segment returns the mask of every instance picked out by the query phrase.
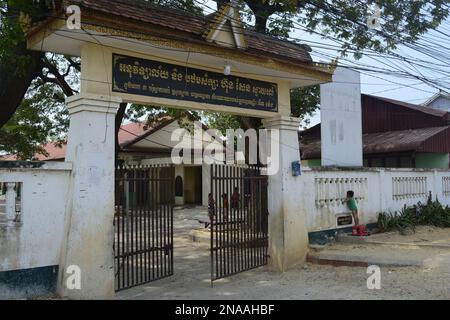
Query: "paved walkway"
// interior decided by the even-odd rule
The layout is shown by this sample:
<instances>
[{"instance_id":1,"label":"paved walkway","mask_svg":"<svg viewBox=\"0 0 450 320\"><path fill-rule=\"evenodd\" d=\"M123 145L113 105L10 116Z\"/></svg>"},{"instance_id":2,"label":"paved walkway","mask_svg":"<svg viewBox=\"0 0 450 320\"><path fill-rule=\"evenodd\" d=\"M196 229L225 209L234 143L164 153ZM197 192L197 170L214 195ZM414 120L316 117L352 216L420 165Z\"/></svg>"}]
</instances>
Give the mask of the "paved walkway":
<instances>
[{"instance_id":1,"label":"paved walkway","mask_svg":"<svg viewBox=\"0 0 450 320\"><path fill-rule=\"evenodd\" d=\"M201 227L197 220L206 218L207 212L205 208L176 209L174 214L175 246L174 254L175 262L175 275L171 277L117 293L117 299L147 299L151 300L166 299L247 299L252 300L267 299L271 300L282 299L450 299L450 268L437 264L433 266L421 267L381 267L381 290L368 290L366 284L368 276L366 267L337 267L309 264L295 268L285 273L272 272L266 267L246 272L216 282L211 289L210 280L209 247L202 244L192 242L188 233L194 228Z\"/></svg>"}]
</instances>

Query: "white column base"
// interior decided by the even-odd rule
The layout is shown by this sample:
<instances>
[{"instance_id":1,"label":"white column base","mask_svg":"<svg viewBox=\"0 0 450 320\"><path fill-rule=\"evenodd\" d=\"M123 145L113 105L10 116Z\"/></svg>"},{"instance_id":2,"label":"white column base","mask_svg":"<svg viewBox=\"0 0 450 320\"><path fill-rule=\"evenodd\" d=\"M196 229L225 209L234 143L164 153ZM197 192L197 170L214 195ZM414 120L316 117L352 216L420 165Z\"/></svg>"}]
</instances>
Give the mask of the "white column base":
<instances>
[{"instance_id":1,"label":"white column base","mask_svg":"<svg viewBox=\"0 0 450 320\"><path fill-rule=\"evenodd\" d=\"M263 120L263 124L267 130L279 130L279 140L272 141L272 135L268 132L268 143L277 143L279 155L279 170L274 174L269 176L269 188L268 192L269 202L269 243L270 265L273 269L283 272L287 270L291 267L305 262L308 249L308 234L306 226L305 213L301 203L299 203L300 195L303 190L302 177L293 177L291 166L293 161L300 161L300 155L298 134L300 119L283 116L279 116L272 118Z\"/></svg>"},{"instance_id":2,"label":"white column base","mask_svg":"<svg viewBox=\"0 0 450 320\"><path fill-rule=\"evenodd\" d=\"M65 232L66 236L62 251L58 283L58 293L63 297L74 299L109 299L114 297L114 259L113 246L114 232L113 228L115 175L114 161L115 155L115 118L121 99L112 97L89 95L78 95L67 100L67 105L71 118L70 123L66 161L70 161L74 164L71 179L71 187L66 220ZM80 288L76 287L77 281L75 273L67 273L71 266L80 271Z\"/></svg>"}]
</instances>

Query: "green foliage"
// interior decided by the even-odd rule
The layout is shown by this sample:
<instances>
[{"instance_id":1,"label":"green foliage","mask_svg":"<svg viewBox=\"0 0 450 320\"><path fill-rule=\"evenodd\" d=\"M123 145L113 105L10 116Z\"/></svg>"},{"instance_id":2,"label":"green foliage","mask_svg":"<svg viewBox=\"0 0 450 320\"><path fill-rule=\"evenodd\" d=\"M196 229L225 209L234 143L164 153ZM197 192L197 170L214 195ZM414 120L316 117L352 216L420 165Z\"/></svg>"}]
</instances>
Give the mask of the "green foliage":
<instances>
[{"instance_id":1,"label":"green foliage","mask_svg":"<svg viewBox=\"0 0 450 320\"><path fill-rule=\"evenodd\" d=\"M145 121L148 126L150 126L164 117L171 117L177 119L178 123L181 127L191 131L193 128L193 121L201 121L201 113L197 111L194 111L157 106L149 106L133 104L128 107L126 111L125 118L129 120L134 122L141 121Z\"/></svg>"},{"instance_id":2,"label":"green foliage","mask_svg":"<svg viewBox=\"0 0 450 320\"><path fill-rule=\"evenodd\" d=\"M53 9L53 1L43 0L39 1L21 0L0 0L0 62L5 65L7 61L21 59L20 63L26 63L26 57L18 57L14 55L16 46L23 45L25 39L23 30L24 24L30 25L40 21L48 16L48 12Z\"/></svg>"},{"instance_id":3,"label":"green foliage","mask_svg":"<svg viewBox=\"0 0 450 320\"><path fill-rule=\"evenodd\" d=\"M450 227L450 209L448 206L444 207L441 204L438 199L432 201L430 195L430 198L426 204L419 203L416 208L417 212L418 212L417 217L417 224L422 225L430 225L438 227Z\"/></svg>"},{"instance_id":4,"label":"green foliage","mask_svg":"<svg viewBox=\"0 0 450 320\"><path fill-rule=\"evenodd\" d=\"M209 112L205 112L204 114L207 124L209 128L219 130L225 137L227 129L233 129L235 130L241 128L241 123L238 116L228 114Z\"/></svg>"},{"instance_id":5,"label":"green foliage","mask_svg":"<svg viewBox=\"0 0 450 320\"><path fill-rule=\"evenodd\" d=\"M148 0L147 2L162 6L166 6L179 9L201 15L203 14L203 8L199 5L199 1L195 0Z\"/></svg>"},{"instance_id":6,"label":"green foliage","mask_svg":"<svg viewBox=\"0 0 450 320\"><path fill-rule=\"evenodd\" d=\"M406 204L400 212L383 212L378 214L378 221L377 219L378 228L382 231L399 230L403 235L408 230L414 231L416 226L423 225L429 225L437 227L447 228L450 227L450 209L448 206L444 207L442 205L437 199L433 201L430 193L428 200L425 204L420 202L418 204L412 207L407 207Z\"/></svg>"},{"instance_id":7,"label":"green foliage","mask_svg":"<svg viewBox=\"0 0 450 320\"><path fill-rule=\"evenodd\" d=\"M349 51L354 52L355 57L360 58L364 49L372 49L381 52L395 48L399 43L413 43L429 29L435 29L448 15L448 0L377 0L376 2L382 9L380 30L367 28L367 19L371 14L371 8L366 1L354 0L325 0L309 1L287 0L270 1L266 0L240 0L239 3L244 21L255 24L255 30L286 39L294 28L305 28L311 32L319 31L327 36L337 38L342 45L341 54L345 55ZM16 115L1 129L0 150L19 153L23 158L29 158L46 139L56 136L60 137L67 126L65 112L58 104L64 97L57 87L54 78L43 68L44 81L48 84L35 91L29 90ZM35 23L46 18L55 5L54 0L0 0L0 64L5 71L11 65L10 75L16 75L26 68L19 67L28 64L28 55L16 55L16 49L25 45L21 25ZM169 115L179 118L183 115L193 119L206 118L210 126L218 129L235 128L242 125L242 117L233 116L216 113L204 113L158 107L152 108L133 105L128 110L127 117L133 120L147 115L149 123L162 116ZM319 87L292 90L291 95L292 115L299 117L311 116L317 109L319 104ZM145 2L173 7L199 14L203 14L200 1L195 0L140 0ZM56 62L64 78L70 75L60 63ZM36 100L45 92L46 97L42 99L42 103ZM42 107L45 101L48 109ZM219 4L227 0L217 0ZM51 99L57 95L59 99Z\"/></svg>"},{"instance_id":8,"label":"green foliage","mask_svg":"<svg viewBox=\"0 0 450 320\"><path fill-rule=\"evenodd\" d=\"M294 29L295 25L295 15L290 12L283 12L275 18L269 18L267 22L267 34L280 38L285 39L289 38L290 31Z\"/></svg>"},{"instance_id":9,"label":"green foliage","mask_svg":"<svg viewBox=\"0 0 450 320\"><path fill-rule=\"evenodd\" d=\"M0 129L0 150L7 153L17 155L19 160L33 160L35 154L41 154L46 155L45 150L41 147L50 140L57 142L62 141L68 126L68 115L64 105L64 95L56 86L48 83L38 82L34 85L38 87L32 90L23 100L13 117L9 120L7 124Z\"/></svg>"},{"instance_id":10,"label":"green foliage","mask_svg":"<svg viewBox=\"0 0 450 320\"><path fill-rule=\"evenodd\" d=\"M415 212L414 208L409 208L405 205L400 212L386 212L378 214L378 226L381 231L397 230L404 234L408 229L414 231L416 223Z\"/></svg>"},{"instance_id":11,"label":"green foliage","mask_svg":"<svg viewBox=\"0 0 450 320\"><path fill-rule=\"evenodd\" d=\"M396 48L398 44L413 43L422 35L430 29L434 29L442 23L448 16L449 12L448 1L442 0L406 0L402 1L382 0L371 2L356 0L338 0L334 1L324 0L318 0L310 2L304 2L299 11L300 15L298 21L308 29L314 31L319 29L328 36L339 39L343 42L341 51L344 55L349 49L356 50L356 57L359 57L363 49L372 49L382 53ZM367 19L373 15L373 4L377 4L381 10L380 28L370 29L367 24Z\"/></svg>"},{"instance_id":12,"label":"green foliage","mask_svg":"<svg viewBox=\"0 0 450 320\"><path fill-rule=\"evenodd\" d=\"M303 118L305 125L309 122L307 118L313 116L315 112L319 109L320 101L320 86L312 86L310 87L293 89L290 96L291 102L291 111L293 116Z\"/></svg>"},{"instance_id":13,"label":"green foliage","mask_svg":"<svg viewBox=\"0 0 450 320\"><path fill-rule=\"evenodd\" d=\"M401 0L397 1L387 0L366 1L356 0L319 0L309 1L287 0L270 1L264 0L240 0L244 21L255 23L255 30L279 37L287 38L294 29L299 29L331 38L341 45L340 53L344 56L352 52L355 58L361 59L363 50L370 49L380 52L384 52L395 49L399 44L413 43L429 30L437 28L449 15L448 0ZM380 27L375 29L368 27L368 19L373 15L375 3L381 10ZM221 3L224 1L215 1Z\"/></svg>"}]
</instances>

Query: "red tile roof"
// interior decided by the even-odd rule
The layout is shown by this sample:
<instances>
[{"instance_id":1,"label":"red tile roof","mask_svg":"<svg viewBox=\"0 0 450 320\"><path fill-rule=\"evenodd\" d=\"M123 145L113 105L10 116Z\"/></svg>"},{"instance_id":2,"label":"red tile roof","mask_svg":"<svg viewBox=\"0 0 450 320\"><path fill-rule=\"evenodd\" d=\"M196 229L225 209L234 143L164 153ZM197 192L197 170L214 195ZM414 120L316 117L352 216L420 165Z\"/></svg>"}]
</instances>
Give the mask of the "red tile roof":
<instances>
[{"instance_id":1,"label":"red tile roof","mask_svg":"<svg viewBox=\"0 0 450 320\"><path fill-rule=\"evenodd\" d=\"M163 117L150 126L139 122L138 123L132 122L122 125L118 135L119 145L123 147L130 145L148 135L172 122L174 119L170 117ZM40 161L64 161L67 145L56 146L52 141L43 146L48 154L48 156L40 154L35 154L35 160ZM17 159L15 155L8 155L0 157L0 161L16 161Z\"/></svg>"}]
</instances>

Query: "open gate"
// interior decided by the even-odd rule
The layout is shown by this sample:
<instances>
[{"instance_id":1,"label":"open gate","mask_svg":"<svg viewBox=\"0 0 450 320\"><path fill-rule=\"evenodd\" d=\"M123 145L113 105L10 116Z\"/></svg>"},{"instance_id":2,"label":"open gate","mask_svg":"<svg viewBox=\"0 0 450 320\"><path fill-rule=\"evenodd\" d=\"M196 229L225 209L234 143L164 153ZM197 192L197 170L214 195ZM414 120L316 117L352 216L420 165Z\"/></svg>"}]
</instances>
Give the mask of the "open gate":
<instances>
[{"instance_id":1,"label":"open gate","mask_svg":"<svg viewBox=\"0 0 450 320\"><path fill-rule=\"evenodd\" d=\"M135 166L116 169L114 229L115 228L114 246L115 260L115 290L119 291L173 275L173 223L174 187L174 166Z\"/></svg>"},{"instance_id":2,"label":"open gate","mask_svg":"<svg viewBox=\"0 0 450 320\"><path fill-rule=\"evenodd\" d=\"M261 174L262 167L256 166L222 165L216 164L211 166L211 195L215 206L210 205L208 209L212 222L210 227L211 233L211 281L216 280L268 264L268 258L268 177Z\"/></svg>"}]
</instances>

